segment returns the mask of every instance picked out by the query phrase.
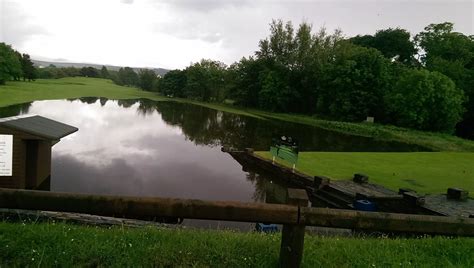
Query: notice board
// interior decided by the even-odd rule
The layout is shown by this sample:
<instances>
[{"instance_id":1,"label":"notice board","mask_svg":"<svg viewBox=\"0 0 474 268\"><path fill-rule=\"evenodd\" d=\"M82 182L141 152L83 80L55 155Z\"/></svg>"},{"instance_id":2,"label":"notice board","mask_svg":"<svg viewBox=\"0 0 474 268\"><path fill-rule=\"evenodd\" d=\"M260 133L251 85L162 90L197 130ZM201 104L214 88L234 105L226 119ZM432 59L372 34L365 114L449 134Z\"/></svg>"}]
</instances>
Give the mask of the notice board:
<instances>
[{"instance_id":1,"label":"notice board","mask_svg":"<svg viewBox=\"0 0 474 268\"><path fill-rule=\"evenodd\" d=\"M0 134L0 176L12 176L12 170L13 150L13 135L6 135Z\"/></svg>"}]
</instances>

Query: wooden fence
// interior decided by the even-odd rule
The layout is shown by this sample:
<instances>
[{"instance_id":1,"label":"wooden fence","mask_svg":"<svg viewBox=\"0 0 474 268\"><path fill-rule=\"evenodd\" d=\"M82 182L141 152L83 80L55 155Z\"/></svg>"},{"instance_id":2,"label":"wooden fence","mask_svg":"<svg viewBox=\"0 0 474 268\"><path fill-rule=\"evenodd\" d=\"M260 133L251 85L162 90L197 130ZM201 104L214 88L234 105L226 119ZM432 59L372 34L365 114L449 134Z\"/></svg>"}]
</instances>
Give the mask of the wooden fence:
<instances>
[{"instance_id":1,"label":"wooden fence","mask_svg":"<svg viewBox=\"0 0 474 268\"><path fill-rule=\"evenodd\" d=\"M305 226L316 226L373 231L411 233L437 235L464 236L474 236L474 219L436 216L372 212L308 207L308 200L305 189L288 189L288 204L284 205L274 204L252 203L162 198L81 194L8 189L0 189L0 208L38 210L83 213L104 216L110 216L134 219L148 219L167 217L248 222L263 222L279 224L283 224L280 260L282 267L298 267L302 260Z\"/></svg>"}]
</instances>

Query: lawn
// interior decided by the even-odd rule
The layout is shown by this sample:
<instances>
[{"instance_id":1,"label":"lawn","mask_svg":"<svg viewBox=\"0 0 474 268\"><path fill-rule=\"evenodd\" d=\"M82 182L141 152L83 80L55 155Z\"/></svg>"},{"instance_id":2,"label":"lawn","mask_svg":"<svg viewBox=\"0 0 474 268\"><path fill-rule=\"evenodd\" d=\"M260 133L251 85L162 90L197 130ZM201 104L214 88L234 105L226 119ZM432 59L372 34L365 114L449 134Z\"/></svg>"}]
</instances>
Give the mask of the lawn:
<instances>
[{"instance_id":1,"label":"lawn","mask_svg":"<svg viewBox=\"0 0 474 268\"><path fill-rule=\"evenodd\" d=\"M280 234L267 235L226 231L142 228L138 229L116 228L111 229L56 223L8 223L0 221L0 267L49 266L98 266L221 267L275 267L278 262ZM39 80L35 82L10 82L0 88L0 107L32 101L86 97L104 97L112 99L132 99L143 98L160 101L174 101L191 103L219 110L266 119L275 119L303 123L339 132L421 145L433 150L444 151L474 151L474 142L461 139L450 135L416 131L386 126L357 123L334 122L301 115L279 114L218 104L166 98L154 93L142 91L136 88L117 86L108 80L89 78L65 78L54 80ZM338 179L348 179L356 172L365 173L370 176L370 180L396 190L400 187L407 187L423 192L444 193L447 187L460 186L474 193L474 153L338 153L307 152L301 153L297 168L308 174L326 175ZM420 239L410 238L333 238L306 235L303 267L393 267L398 266L474 267L474 239L437 237Z\"/></svg>"},{"instance_id":2,"label":"lawn","mask_svg":"<svg viewBox=\"0 0 474 268\"><path fill-rule=\"evenodd\" d=\"M318 175L328 176L333 179L351 179L354 173L363 173L369 176L369 181L386 187L395 190L402 188L410 188L421 193L446 193L447 187L460 187L474 194L474 153L442 152L400 153L367 153L363 152L351 153L329 152L300 152L297 165L297 169L302 172L313 176ZM270 159L271 157L270 152L257 152L257 154Z\"/></svg>"},{"instance_id":3,"label":"lawn","mask_svg":"<svg viewBox=\"0 0 474 268\"><path fill-rule=\"evenodd\" d=\"M174 101L191 103L211 108L244 115L262 118L262 117L235 108L217 104L199 102L190 100L164 97L156 93L141 90L137 88L116 85L110 80L95 78L73 77L58 79L40 79L33 82L9 82L4 86L0 86L0 107L6 106L39 100L49 100L88 97L103 97L111 99L136 99L143 98L158 101Z\"/></svg>"},{"instance_id":4,"label":"lawn","mask_svg":"<svg viewBox=\"0 0 474 268\"><path fill-rule=\"evenodd\" d=\"M143 91L136 88L115 85L112 81L103 79L78 77L72 78L38 80L34 82L9 82L4 86L0 86L0 107L15 104L40 100L60 99L86 97L104 97L112 99L131 99L144 98L159 101L173 101L191 103L229 112L266 119L282 120L301 123L350 134L372 137L376 139L399 141L421 145L436 151L474 151L474 142L458 138L450 135L410 130L388 126L359 123L350 123L322 120L302 115L281 114L242 108L213 103L206 103L189 100L164 97L152 92ZM370 180L395 190L401 187L406 187L427 193L444 193L447 187L458 186L474 193L474 154L465 153L339 153L307 152L301 154L298 169L311 175L323 175L338 179L349 179L356 172L365 173L370 176Z\"/></svg>"},{"instance_id":5,"label":"lawn","mask_svg":"<svg viewBox=\"0 0 474 268\"><path fill-rule=\"evenodd\" d=\"M226 105L218 103L206 103L184 99L166 98L155 93L143 91L136 88L119 86L109 80L94 78L73 77L75 78L49 79L42 79L32 82L9 82L5 85L0 87L0 107L39 100L47 100L86 97L104 97L112 99L130 99L145 98L160 101L173 101L190 103L228 112L264 119L274 119L310 125L325 129L348 134L369 137L379 140L401 142L423 146L430 150L439 151L455 151L474 152L474 142L446 134L417 131L396 127L377 124L355 123L331 121L303 115L277 113Z\"/></svg>"},{"instance_id":6,"label":"lawn","mask_svg":"<svg viewBox=\"0 0 474 268\"><path fill-rule=\"evenodd\" d=\"M151 266L164 267L276 267L278 263L280 240L280 234L241 233L229 231L143 228L133 229L116 227L106 228L83 226L58 223L12 223L0 222L0 267L24 267L28 266L59 267L81 266L90 267L104 266L121 267ZM466 238L448 238L440 237L419 239L415 238L334 238L306 235L302 267L398 267L402 266L425 267L474 267L474 239Z\"/></svg>"},{"instance_id":7,"label":"lawn","mask_svg":"<svg viewBox=\"0 0 474 268\"><path fill-rule=\"evenodd\" d=\"M0 86L0 107L39 100L47 100L86 97L103 97L115 99L146 98L156 100L161 100L166 99L156 94L150 92L138 90L134 88L115 85L111 80L78 77L76 78L50 79L42 79L32 82L9 82L4 86Z\"/></svg>"}]
</instances>

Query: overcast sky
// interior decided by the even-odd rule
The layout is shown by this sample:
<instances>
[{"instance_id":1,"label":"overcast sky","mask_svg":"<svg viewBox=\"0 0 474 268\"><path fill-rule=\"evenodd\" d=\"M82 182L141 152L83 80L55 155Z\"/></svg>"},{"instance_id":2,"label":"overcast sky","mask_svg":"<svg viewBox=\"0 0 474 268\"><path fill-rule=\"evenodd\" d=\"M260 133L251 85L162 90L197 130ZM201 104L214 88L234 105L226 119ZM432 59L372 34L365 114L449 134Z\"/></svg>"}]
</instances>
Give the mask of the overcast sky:
<instances>
[{"instance_id":1,"label":"overcast sky","mask_svg":"<svg viewBox=\"0 0 474 268\"><path fill-rule=\"evenodd\" d=\"M28 53L35 59L81 62L139 67L182 68L203 58L219 60L229 64L245 56L252 55L258 47L258 41L268 35L268 26L272 19L291 20L295 25L305 21L312 24L315 31L324 25L329 31L340 28L347 37L359 34L373 34L376 30L391 27L400 27L408 30L413 34L420 32L428 24L450 21L455 23L455 30L470 35L474 34L474 1L438 0L414 0L408 1L392 0L376 1L360 0L312 1L268 0L264 1L250 0L221 1L217 0L163 0L159 1L144 0L0 0L0 42L6 42L21 52Z\"/></svg>"}]
</instances>

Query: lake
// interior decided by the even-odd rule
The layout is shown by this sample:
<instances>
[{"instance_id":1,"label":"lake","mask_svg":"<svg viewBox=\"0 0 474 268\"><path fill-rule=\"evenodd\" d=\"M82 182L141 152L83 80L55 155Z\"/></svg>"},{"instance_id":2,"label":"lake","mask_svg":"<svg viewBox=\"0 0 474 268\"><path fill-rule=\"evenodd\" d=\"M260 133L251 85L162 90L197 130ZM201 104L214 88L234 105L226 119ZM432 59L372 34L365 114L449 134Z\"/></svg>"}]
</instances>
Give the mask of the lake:
<instances>
[{"instance_id":1,"label":"lake","mask_svg":"<svg viewBox=\"0 0 474 268\"><path fill-rule=\"evenodd\" d=\"M65 138L53 147L51 191L76 192L99 194L108 194L203 199L208 200L227 200L251 202L263 202L267 199L279 199L278 195L285 194L285 186L256 173L243 171L242 166L228 154L221 151L222 145L240 149L250 147L260 150L268 150L273 137L280 135L288 135L298 139L301 151L417 151L423 148L400 143L378 141L368 138L340 134L310 126L275 120L265 120L228 113L190 104L171 102L157 102L146 100L109 100L101 98L84 98L74 100L35 101L31 103L12 106L0 109L0 117L22 114L36 114L78 127L79 131ZM234 227L232 223L223 224L205 221L186 221L191 225L216 227L216 223L224 227Z\"/></svg>"}]
</instances>

